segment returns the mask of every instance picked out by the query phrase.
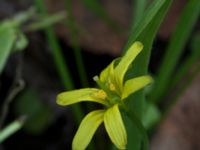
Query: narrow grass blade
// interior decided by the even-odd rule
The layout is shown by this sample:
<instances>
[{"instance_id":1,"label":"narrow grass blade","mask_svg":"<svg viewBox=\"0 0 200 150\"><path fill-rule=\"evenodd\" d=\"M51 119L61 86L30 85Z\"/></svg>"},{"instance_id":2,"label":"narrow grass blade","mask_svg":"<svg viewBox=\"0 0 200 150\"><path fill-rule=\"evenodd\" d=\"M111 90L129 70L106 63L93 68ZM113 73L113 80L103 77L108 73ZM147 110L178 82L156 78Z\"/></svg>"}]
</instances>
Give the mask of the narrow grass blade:
<instances>
[{"instance_id":1,"label":"narrow grass blade","mask_svg":"<svg viewBox=\"0 0 200 150\"><path fill-rule=\"evenodd\" d=\"M152 45L154 38L159 27L172 1L173 0L169 0L163 1L164 0L160 1L154 1L150 7L145 14L144 19L142 19L136 28L139 30L134 30L130 36L129 40L126 46L126 49L133 41L137 40L142 42L144 46L144 48L140 54L136 59L132 68L130 68L129 74L132 75L126 78L133 78L131 77L147 74L148 70L149 59L150 57ZM134 96L129 98L131 99L135 98L134 102L132 99L131 103L134 105L132 109L139 106L139 108L135 108L134 111L138 112L136 114L140 116L142 116L143 109L144 105L144 96L143 92L139 92ZM148 23L145 27L141 25L146 23L146 21L144 20L148 20ZM150 20L148 19L148 15L154 17ZM159 5L160 2L163 5ZM151 15L154 14L153 16Z\"/></svg>"},{"instance_id":2,"label":"narrow grass blade","mask_svg":"<svg viewBox=\"0 0 200 150\"><path fill-rule=\"evenodd\" d=\"M181 86L172 98L169 103L165 108L164 112L165 116L171 109L181 95L189 86L195 78L199 73L200 69L199 58L200 60L200 52L199 48L200 38L200 33L197 33L193 38L191 41L191 53L182 64L172 80L171 83L168 88L167 94L172 91L175 86L179 83L181 83ZM183 81L183 79L189 72L190 76L190 77Z\"/></svg>"},{"instance_id":3,"label":"narrow grass blade","mask_svg":"<svg viewBox=\"0 0 200 150\"><path fill-rule=\"evenodd\" d=\"M0 46L1 44L0 51L0 75L1 73L2 72L4 68L8 58L11 52L14 45L15 41L17 37L15 33L15 30L11 27L9 27L9 22L4 22L6 23L1 23L0 26Z\"/></svg>"},{"instance_id":4,"label":"narrow grass blade","mask_svg":"<svg viewBox=\"0 0 200 150\"><path fill-rule=\"evenodd\" d=\"M132 24L134 24L133 29L135 26L139 21L140 19L141 21L141 17L142 18L145 11L145 7L147 2L147 0L133 0L133 20L132 18L133 22Z\"/></svg>"},{"instance_id":5,"label":"narrow grass blade","mask_svg":"<svg viewBox=\"0 0 200 150\"><path fill-rule=\"evenodd\" d=\"M23 118L21 118L13 122L4 128L5 129L0 130L0 143L2 143L4 141L13 134L22 128L24 124L25 120L24 116Z\"/></svg>"},{"instance_id":6,"label":"narrow grass blade","mask_svg":"<svg viewBox=\"0 0 200 150\"><path fill-rule=\"evenodd\" d=\"M45 30L45 34L46 34L49 46L52 48L52 54L57 70L59 75L61 79L63 84L67 90L70 90L74 88L74 86L73 81L71 77L70 72L63 57L61 48L58 42L54 32L53 31L52 27L47 27ZM77 104L72 107L73 114L74 112L75 120L78 122L80 122L82 117L83 117L83 114L79 105ZM35 3L37 7L40 11L40 12L44 14L44 15L48 13L47 12L44 1L42 0L36 0Z\"/></svg>"},{"instance_id":7,"label":"narrow grass blade","mask_svg":"<svg viewBox=\"0 0 200 150\"><path fill-rule=\"evenodd\" d=\"M107 12L100 3L96 0L82 0L82 2L85 6L99 17L113 29L116 31L121 31L121 27L111 18Z\"/></svg>"},{"instance_id":8,"label":"narrow grass blade","mask_svg":"<svg viewBox=\"0 0 200 150\"><path fill-rule=\"evenodd\" d=\"M70 31L71 38L73 51L75 56L76 65L78 70L78 72L82 87L87 87L89 85L88 81L85 67L81 52L81 49L79 44L77 35L77 31L74 18L72 12L72 7L71 0L65 0L65 5L67 12L68 17L67 20L67 25Z\"/></svg>"},{"instance_id":9,"label":"narrow grass blade","mask_svg":"<svg viewBox=\"0 0 200 150\"><path fill-rule=\"evenodd\" d=\"M166 90L167 85L170 83L171 77L174 72L175 69L183 51L188 39L191 32L198 18L200 11L200 1L198 0L190 0L192 1L188 1L187 5L186 5L176 26L175 32L174 33L167 48L166 53L162 62L159 70L157 79L155 83L155 88L152 93L150 101L153 102L159 102L161 99Z\"/></svg>"},{"instance_id":10,"label":"narrow grass blade","mask_svg":"<svg viewBox=\"0 0 200 150\"><path fill-rule=\"evenodd\" d=\"M146 11L143 17L137 24L131 33L128 41L125 47L126 51L132 43L137 40L142 42L144 46L144 48L140 54L136 59L132 68L131 67L129 73L128 71L129 76L127 76L128 79L131 78L142 75L147 74L150 55L153 41L159 27L172 1L173 0L156 0L151 3L151 4ZM128 105L130 110L130 114L133 114L133 117L135 116L140 119L142 118L144 112L145 102L145 97L143 89L142 91L136 93L128 98ZM129 150L130 149L138 149L141 145L144 135L140 135L141 133L137 134L133 134L128 138L134 139L134 142L128 143ZM127 131L130 132L133 130L137 131L137 129L129 128L127 128Z\"/></svg>"},{"instance_id":11,"label":"narrow grass blade","mask_svg":"<svg viewBox=\"0 0 200 150\"><path fill-rule=\"evenodd\" d=\"M183 61L178 70L179 71L176 71L174 76L167 88L167 92L165 92L166 94L170 92L183 78L190 70L192 67L193 69L193 65L197 63L200 58L200 51L199 47L200 39L200 33L197 33L193 38L191 41L191 54Z\"/></svg>"}]
</instances>

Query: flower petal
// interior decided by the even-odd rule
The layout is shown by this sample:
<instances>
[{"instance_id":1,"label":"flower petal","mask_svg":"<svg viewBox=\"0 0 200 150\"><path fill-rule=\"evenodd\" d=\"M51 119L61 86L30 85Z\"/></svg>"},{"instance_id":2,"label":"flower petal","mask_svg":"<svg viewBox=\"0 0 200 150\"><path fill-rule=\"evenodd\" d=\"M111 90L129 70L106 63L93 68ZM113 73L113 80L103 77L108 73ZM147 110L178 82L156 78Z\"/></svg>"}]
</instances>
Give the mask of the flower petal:
<instances>
[{"instance_id":1,"label":"flower petal","mask_svg":"<svg viewBox=\"0 0 200 150\"><path fill-rule=\"evenodd\" d=\"M82 89L76 90L64 92L59 94L57 97L57 104L62 105L68 105L84 101L88 101L95 102L108 106L109 105L107 101L105 100L106 94L103 90L101 90L93 88L86 88Z\"/></svg>"},{"instance_id":2,"label":"flower petal","mask_svg":"<svg viewBox=\"0 0 200 150\"><path fill-rule=\"evenodd\" d=\"M111 78L113 77L114 71L114 66L115 60L113 60L100 74L100 81L104 83L107 82L108 82L109 84L110 80L113 80Z\"/></svg>"},{"instance_id":3,"label":"flower petal","mask_svg":"<svg viewBox=\"0 0 200 150\"><path fill-rule=\"evenodd\" d=\"M130 94L135 92L139 90L147 85L152 82L153 82L153 81L152 77L148 76L142 76L140 77L134 78L127 81L125 83L122 94L122 99L124 99L130 95Z\"/></svg>"},{"instance_id":4,"label":"flower petal","mask_svg":"<svg viewBox=\"0 0 200 150\"><path fill-rule=\"evenodd\" d=\"M103 121L103 115L104 117L105 110L96 110L91 112L83 119L75 136L73 140L72 147L73 150L83 150L87 147L91 140L95 132L99 126Z\"/></svg>"},{"instance_id":5,"label":"flower petal","mask_svg":"<svg viewBox=\"0 0 200 150\"><path fill-rule=\"evenodd\" d=\"M122 119L119 109L117 104L107 110L104 115L104 122L106 130L111 140L116 146L119 149L124 149L126 148L127 140L127 136L126 132Z\"/></svg>"},{"instance_id":6,"label":"flower petal","mask_svg":"<svg viewBox=\"0 0 200 150\"><path fill-rule=\"evenodd\" d=\"M130 47L122 58L121 60L114 70L114 72L116 79L117 83L120 87L121 91L122 90L123 84L123 79L126 72L128 68L132 62L141 51L143 47L142 43L140 42L134 42L132 46Z\"/></svg>"}]
</instances>

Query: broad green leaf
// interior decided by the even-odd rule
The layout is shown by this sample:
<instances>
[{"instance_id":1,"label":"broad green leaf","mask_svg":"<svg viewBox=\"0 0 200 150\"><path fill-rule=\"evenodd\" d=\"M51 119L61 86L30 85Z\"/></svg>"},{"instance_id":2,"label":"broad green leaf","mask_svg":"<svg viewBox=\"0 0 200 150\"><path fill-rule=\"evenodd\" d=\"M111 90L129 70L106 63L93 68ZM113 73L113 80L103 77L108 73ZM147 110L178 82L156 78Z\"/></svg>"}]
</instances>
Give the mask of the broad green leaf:
<instances>
[{"instance_id":1,"label":"broad green leaf","mask_svg":"<svg viewBox=\"0 0 200 150\"><path fill-rule=\"evenodd\" d=\"M102 90L97 89L93 88L86 88L82 89L76 90L64 92L58 95L57 98L57 104L65 106L68 105L78 103L84 101L96 102L104 105L108 105L108 103L105 98L106 98L106 93Z\"/></svg>"},{"instance_id":2,"label":"broad green leaf","mask_svg":"<svg viewBox=\"0 0 200 150\"><path fill-rule=\"evenodd\" d=\"M27 120L25 126L24 124L24 129L28 132L36 135L41 133L49 126L51 122L53 117L53 113L49 106L46 104L42 103L41 99L40 98L35 91L28 89L27 89L16 99L15 108L16 115L22 116L20 115L25 115L27 116Z\"/></svg>"},{"instance_id":3,"label":"broad green leaf","mask_svg":"<svg viewBox=\"0 0 200 150\"><path fill-rule=\"evenodd\" d=\"M132 7L133 11L133 23L132 24L136 25L141 18L142 18L145 11L144 12L145 8L146 5L147 1L147 0L133 0L133 9ZM134 25L133 27L135 27Z\"/></svg>"},{"instance_id":4,"label":"broad green leaf","mask_svg":"<svg viewBox=\"0 0 200 150\"><path fill-rule=\"evenodd\" d=\"M144 115L143 114L142 122L144 126L147 130L152 128L155 123L157 123L159 120L161 116L161 114L158 109L154 104L148 103L147 104Z\"/></svg>"},{"instance_id":5,"label":"broad green leaf","mask_svg":"<svg viewBox=\"0 0 200 150\"><path fill-rule=\"evenodd\" d=\"M153 80L150 76L139 76L141 77L134 78L127 81L125 83L122 94L122 99L125 99L126 98L131 94L141 89L150 83L154 81Z\"/></svg>"},{"instance_id":6,"label":"broad green leaf","mask_svg":"<svg viewBox=\"0 0 200 150\"><path fill-rule=\"evenodd\" d=\"M11 52L15 42L16 38L15 29L11 28L9 22L4 22L0 24L0 75L2 71Z\"/></svg>"},{"instance_id":7,"label":"broad green leaf","mask_svg":"<svg viewBox=\"0 0 200 150\"><path fill-rule=\"evenodd\" d=\"M134 63L133 67L129 69L130 76L126 78L128 78L128 79L146 74L147 74L150 55L153 41L161 23L164 18L166 13L168 9L171 4L172 0L154 0L148 8L141 19L131 33L128 41L125 47L125 51L126 50L131 46L134 41L141 41L142 44L143 42L144 48L134 62ZM144 91L142 90L129 97L128 96L127 106L129 106L130 113L133 114L140 119L142 118L144 112L145 104L145 100ZM136 139L133 141L128 143L127 148L128 146L128 150L138 150L143 140L141 137L144 137L144 135L140 133L141 134L131 134L129 138L134 139ZM138 130L131 128L127 128L127 132L131 132L131 130ZM131 124L130 126L127 127L131 127Z\"/></svg>"},{"instance_id":8,"label":"broad green leaf","mask_svg":"<svg viewBox=\"0 0 200 150\"><path fill-rule=\"evenodd\" d=\"M148 135L145 128L144 127L141 120L135 115L137 114L131 113L133 114L126 113L122 113L124 119L126 124L126 126L129 130L130 128L133 129L127 132L128 134L128 141L127 150L133 150L131 149L135 148L135 150L146 150L150 149L147 147L149 146ZM140 142L136 144L135 141L138 141L138 138L142 140Z\"/></svg>"},{"instance_id":9,"label":"broad green leaf","mask_svg":"<svg viewBox=\"0 0 200 150\"><path fill-rule=\"evenodd\" d=\"M163 10L166 9L167 9L170 4L173 1L171 0L154 0L145 12L143 16L137 23L133 29L131 33L128 41L126 45L125 50L127 50L133 42L139 39L141 39L138 37L144 36L144 31L146 31L146 37L141 41L146 48L146 46L143 41L145 39L152 39L148 37L150 35L151 38L153 36L148 33L147 28L149 28L149 25L153 23L151 22L156 22L157 24L157 26L159 26L161 22L162 19L163 21L163 18L159 21L159 19L157 19L159 14L162 15L160 14L164 13L163 16L165 15L166 11ZM151 28L153 29L150 31L148 32L152 32L154 33L154 37L155 35L155 29ZM166 8L164 8L165 6Z\"/></svg>"},{"instance_id":10,"label":"broad green leaf","mask_svg":"<svg viewBox=\"0 0 200 150\"><path fill-rule=\"evenodd\" d=\"M196 32L192 38L190 46L191 52L193 56L194 54L197 58L200 57L199 42L200 44L200 31L197 32L197 34Z\"/></svg>"},{"instance_id":11,"label":"broad green leaf","mask_svg":"<svg viewBox=\"0 0 200 150\"><path fill-rule=\"evenodd\" d=\"M141 51L143 47L142 43L138 42L134 42L131 46L127 51L126 53L122 58L119 63L114 70L114 73L116 77L117 85L119 85L120 91L122 91L124 79L125 73L127 72L128 68L137 56Z\"/></svg>"},{"instance_id":12,"label":"broad green leaf","mask_svg":"<svg viewBox=\"0 0 200 150\"><path fill-rule=\"evenodd\" d=\"M181 57L185 46L188 39L196 22L198 19L200 12L200 1L198 0L190 0L185 7L177 24L176 23L176 28L173 34L163 59L159 70L157 79L155 83L155 88L152 93L151 96L151 101L153 102L157 102L161 100L161 98L167 89L167 86L170 82L172 75L174 72L176 68L177 64Z\"/></svg>"},{"instance_id":13,"label":"broad green leaf","mask_svg":"<svg viewBox=\"0 0 200 150\"><path fill-rule=\"evenodd\" d=\"M118 149L126 149L127 140L127 136L125 126L124 126L122 118L119 110L118 105L114 105L114 106L110 108L105 112L104 119L104 124L107 132L110 138L115 145Z\"/></svg>"},{"instance_id":14,"label":"broad green leaf","mask_svg":"<svg viewBox=\"0 0 200 150\"><path fill-rule=\"evenodd\" d=\"M105 110L96 110L91 112L83 119L75 136L73 140L72 147L73 150L82 150L86 149L86 148L90 142L95 132L100 125L103 121Z\"/></svg>"}]
</instances>

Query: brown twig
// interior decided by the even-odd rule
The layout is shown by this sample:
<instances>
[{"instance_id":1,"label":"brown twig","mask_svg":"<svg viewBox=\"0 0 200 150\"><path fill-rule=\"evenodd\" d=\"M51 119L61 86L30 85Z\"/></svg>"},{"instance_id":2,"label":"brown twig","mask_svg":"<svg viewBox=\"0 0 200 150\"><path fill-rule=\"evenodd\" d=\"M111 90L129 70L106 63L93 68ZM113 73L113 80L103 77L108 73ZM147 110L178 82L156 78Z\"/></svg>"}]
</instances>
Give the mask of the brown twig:
<instances>
[{"instance_id":1,"label":"brown twig","mask_svg":"<svg viewBox=\"0 0 200 150\"><path fill-rule=\"evenodd\" d=\"M17 65L15 78L9 91L9 93L7 97L6 97L4 102L2 108L0 119L0 129L1 129L7 116L9 110L9 106L10 104L14 99L19 92L25 87L25 83L23 79L22 78L22 74L21 76L22 70L22 58L20 57L18 61L18 64Z\"/></svg>"}]
</instances>

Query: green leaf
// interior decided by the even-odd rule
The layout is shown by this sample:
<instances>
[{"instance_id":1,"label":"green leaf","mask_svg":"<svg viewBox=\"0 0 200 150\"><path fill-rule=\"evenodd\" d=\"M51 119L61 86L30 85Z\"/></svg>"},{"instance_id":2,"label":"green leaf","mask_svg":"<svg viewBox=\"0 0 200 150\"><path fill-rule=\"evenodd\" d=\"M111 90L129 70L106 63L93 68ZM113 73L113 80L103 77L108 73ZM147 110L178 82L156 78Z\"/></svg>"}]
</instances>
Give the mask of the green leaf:
<instances>
[{"instance_id":1,"label":"green leaf","mask_svg":"<svg viewBox=\"0 0 200 150\"><path fill-rule=\"evenodd\" d=\"M67 90L71 90L74 89L74 84L67 64L66 63L65 59L63 56L61 47L55 34L52 27L47 27L49 28L45 28L45 32L48 42L48 43L52 50L52 56L54 60L56 66L57 72L62 82L62 83ZM72 108L73 113L76 121L79 122L80 122L83 115L83 113L81 109L80 105L74 105ZM45 3L43 0L35 0L35 4L41 13L45 15L48 13L47 10Z\"/></svg>"},{"instance_id":2,"label":"green leaf","mask_svg":"<svg viewBox=\"0 0 200 150\"><path fill-rule=\"evenodd\" d=\"M46 27L48 27L54 25L54 24L59 22L66 18L66 14L62 12L59 12L61 13L57 13L52 15L47 15L39 17L40 18L36 21L27 26L26 29L29 31L34 31L38 30L43 29Z\"/></svg>"},{"instance_id":3,"label":"green leaf","mask_svg":"<svg viewBox=\"0 0 200 150\"><path fill-rule=\"evenodd\" d=\"M96 110L91 112L83 119L75 136L73 140L72 147L73 150L83 150L87 147L91 140L95 132L100 125L103 121L105 111L103 110Z\"/></svg>"},{"instance_id":4,"label":"green leaf","mask_svg":"<svg viewBox=\"0 0 200 150\"><path fill-rule=\"evenodd\" d=\"M128 141L127 150L132 150L134 147L134 150L148 150L148 145L149 147L148 140L148 136L144 127L142 123L138 117L133 113L132 114L125 112L127 113L122 113L123 117L123 118L125 121L125 123L127 131L128 137ZM135 141L137 141L140 143L135 143Z\"/></svg>"},{"instance_id":5,"label":"green leaf","mask_svg":"<svg viewBox=\"0 0 200 150\"><path fill-rule=\"evenodd\" d=\"M197 34L196 32L192 38L190 46L191 51L192 55L196 56L197 58L200 57L199 42L200 44L200 31L197 32Z\"/></svg>"},{"instance_id":6,"label":"green leaf","mask_svg":"<svg viewBox=\"0 0 200 150\"><path fill-rule=\"evenodd\" d=\"M17 115L26 115L28 118L26 123L24 127L26 131L32 134L39 134L45 130L49 125L52 119L53 115L53 114L49 106L48 106L43 103L42 102L38 95L33 91L29 89L22 93L22 95L20 95L16 101L15 106L15 111Z\"/></svg>"},{"instance_id":7,"label":"green leaf","mask_svg":"<svg viewBox=\"0 0 200 150\"><path fill-rule=\"evenodd\" d=\"M18 31L18 34L17 39L14 46L14 50L23 50L27 47L28 43L28 39L26 38L25 34L21 33L23 32Z\"/></svg>"},{"instance_id":8,"label":"green leaf","mask_svg":"<svg viewBox=\"0 0 200 150\"><path fill-rule=\"evenodd\" d=\"M191 41L190 48L191 46L191 51L190 55L187 55L189 56L185 58L185 59L181 64L180 66L179 64L179 68L175 73L175 74L171 80L170 79L170 83L167 87L167 91L165 91L165 93L166 95L173 90L176 85L180 82L184 83L180 80L182 80L184 76L186 76L189 71L191 71L191 68L195 68L194 67L194 64L196 64L200 57L199 42L200 44L200 33L198 33L194 35ZM177 94L181 94L183 92L179 93L181 92L176 92L175 97L179 97L178 96ZM193 70L195 69L192 69Z\"/></svg>"},{"instance_id":9,"label":"green leaf","mask_svg":"<svg viewBox=\"0 0 200 150\"><path fill-rule=\"evenodd\" d=\"M143 16L133 29L131 33L128 41L125 47L125 50L127 50L133 42L137 40L142 42L145 47L147 46L143 43L144 39L151 39L150 41L151 41L155 38L152 39L152 35L154 37L156 33L155 30L155 28L160 26L160 24L162 21L168 8L172 1L173 0L154 0L145 12ZM153 30L147 30L147 28L150 29L151 26ZM146 37L144 32L144 31L146 31ZM150 34L150 32L153 33L155 34ZM150 25L153 23L155 25ZM157 26L155 27L153 29L153 26ZM143 40L142 38L143 36ZM140 39L142 40L139 40Z\"/></svg>"},{"instance_id":10,"label":"green leaf","mask_svg":"<svg viewBox=\"0 0 200 150\"><path fill-rule=\"evenodd\" d=\"M79 28L77 24L79 24L74 20L76 20L73 15L73 11L72 0L64 0L67 13L66 26L68 28L70 35L70 39L74 54L75 58L76 65L78 72L79 77L81 84L82 87L87 87L89 84L85 67L84 60L83 60L81 48L79 42L78 34L80 29Z\"/></svg>"},{"instance_id":11,"label":"green leaf","mask_svg":"<svg viewBox=\"0 0 200 150\"><path fill-rule=\"evenodd\" d=\"M172 75L174 72L176 68L177 64L181 57L185 46L188 39L197 20L200 13L200 1L198 0L190 0L185 7L177 24L176 27L175 31L173 33L172 37L168 46L159 70L157 79L155 83L155 88L152 93L151 96L151 100L152 102L156 102L160 101L167 88L167 86L170 82Z\"/></svg>"},{"instance_id":12,"label":"green leaf","mask_svg":"<svg viewBox=\"0 0 200 150\"><path fill-rule=\"evenodd\" d=\"M96 0L82 0L83 4L90 10L94 13L104 21L113 29L117 31L120 31L121 30L118 24L111 18L107 12L100 3Z\"/></svg>"},{"instance_id":13,"label":"green leaf","mask_svg":"<svg viewBox=\"0 0 200 150\"><path fill-rule=\"evenodd\" d=\"M200 34L198 31L192 38L190 45L190 49L191 51L190 55L186 58L185 59L181 64L170 82L170 85L168 85L166 93L166 95L171 92L174 88L175 87L180 83L181 85L180 87L173 96L166 106L164 111L164 115L166 115L171 109L175 103L179 100L179 96L186 90L195 78L199 73L200 68L198 64L198 62L200 58L199 44L200 42ZM189 74L188 73L190 74L190 77L186 79L183 78ZM183 82L182 78L183 79L185 80Z\"/></svg>"},{"instance_id":14,"label":"green leaf","mask_svg":"<svg viewBox=\"0 0 200 150\"><path fill-rule=\"evenodd\" d=\"M147 74L148 70L149 59L150 57L152 45L154 38L161 23L164 18L167 11L172 1L173 0L154 0L149 7L145 13L143 18L141 19L133 30L125 47L126 51L134 41L139 41L143 43L144 47L142 51L136 59L132 68L130 68L128 74L131 76L127 76L128 79L131 78L142 75ZM127 102L128 102L127 106L129 106L130 113L133 114L140 119L142 118L144 111L145 106L145 102L144 91L142 90L129 97ZM130 143L128 143L128 148L131 150L138 150L140 147L142 141L142 137L144 137L144 135L137 134L133 134L128 138L134 139L132 138L136 139ZM127 129L128 131L133 130L138 130L136 129Z\"/></svg>"},{"instance_id":15,"label":"green leaf","mask_svg":"<svg viewBox=\"0 0 200 150\"><path fill-rule=\"evenodd\" d=\"M11 52L15 42L16 38L15 30L11 27L9 26L11 26L9 22L4 22L0 24L0 75L4 67Z\"/></svg>"},{"instance_id":16,"label":"green leaf","mask_svg":"<svg viewBox=\"0 0 200 150\"><path fill-rule=\"evenodd\" d=\"M24 118L20 118L20 119L14 121L1 130L0 131L0 143L1 143L8 138L13 134L22 128L24 124L24 120L25 122Z\"/></svg>"},{"instance_id":17,"label":"green leaf","mask_svg":"<svg viewBox=\"0 0 200 150\"><path fill-rule=\"evenodd\" d=\"M145 128L147 129L151 129L152 126L153 128L153 124L154 126L156 122L157 123L161 117L161 114L158 109L154 104L148 103L147 104L143 118L142 117L142 122Z\"/></svg>"},{"instance_id":18,"label":"green leaf","mask_svg":"<svg viewBox=\"0 0 200 150\"><path fill-rule=\"evenodd\" d=\"M136 25L141 18L142 18L145 11L144 12L145 8L146 5L147 1L148 0L133 0L133 23L132 24ZM134 25L133 27L135 27Z\"/></svg>"}]
</instances>

